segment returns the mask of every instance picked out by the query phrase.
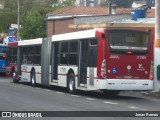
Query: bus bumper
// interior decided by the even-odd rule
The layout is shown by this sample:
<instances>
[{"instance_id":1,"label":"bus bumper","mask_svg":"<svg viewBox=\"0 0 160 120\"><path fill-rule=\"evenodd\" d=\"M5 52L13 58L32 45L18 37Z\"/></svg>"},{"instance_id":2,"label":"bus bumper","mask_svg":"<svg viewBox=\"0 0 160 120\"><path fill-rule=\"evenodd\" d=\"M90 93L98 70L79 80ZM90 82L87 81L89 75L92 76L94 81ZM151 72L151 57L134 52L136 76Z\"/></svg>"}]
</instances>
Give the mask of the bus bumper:
<instances>
[{"instance_id":1,"label":"bus bumper","mask_svg":"<svg viewBox=\"0 0 160 120\"><path fill-rule=\"evenodd\" d=\"M102 80L98 80L98 86L100 90L152 90L153 88L153 80L143 79L145 80L136 79L132 80L134 79L130 80L132 79L113 79L115 80L111 79L104 79Z\"/></svg>"}]
</instances>

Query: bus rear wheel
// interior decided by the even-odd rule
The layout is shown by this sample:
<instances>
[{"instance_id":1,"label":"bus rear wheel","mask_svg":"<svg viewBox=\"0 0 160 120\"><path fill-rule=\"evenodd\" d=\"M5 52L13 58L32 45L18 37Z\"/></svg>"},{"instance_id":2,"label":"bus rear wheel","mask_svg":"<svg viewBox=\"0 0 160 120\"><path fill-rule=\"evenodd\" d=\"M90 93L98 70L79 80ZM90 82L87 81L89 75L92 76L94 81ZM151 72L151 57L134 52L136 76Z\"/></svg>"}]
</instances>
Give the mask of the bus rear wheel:
<instances>
[{"instance_id":1,"label":"bus rear wheel","mask_svg":"<svg viewBox=\"0 0 160 120\"><path fill-rule=\"evenodd\" d=\"M75 75L72 73L70 73L68 77L68 82L67 80L68 86L67 84L68 91L69 93L74 94L76 90L75 89Z\"/></svg>"},{"instance_id":2,"label":"bus rear wheel","mask_svg":"<svg viewBox=\"0 0 160 120\"><path fill-rule=\"evenodd\" d=\"M34 88L36 85L36 79L35 74L35 70L32 70L31 75L31 84Z\"/></svg>"}]
</instances>

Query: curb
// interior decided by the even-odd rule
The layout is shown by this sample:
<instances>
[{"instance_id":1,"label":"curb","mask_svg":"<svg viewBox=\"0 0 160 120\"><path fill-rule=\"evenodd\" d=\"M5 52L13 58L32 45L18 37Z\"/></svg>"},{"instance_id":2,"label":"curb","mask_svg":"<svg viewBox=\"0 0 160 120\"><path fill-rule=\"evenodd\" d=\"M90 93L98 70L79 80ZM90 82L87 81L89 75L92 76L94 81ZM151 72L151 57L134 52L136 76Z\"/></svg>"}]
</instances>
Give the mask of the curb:
<instances>
[{"instance_id":1,"label":"curb","mask_svg":"<svg viewBox=\"0 0 160 120\"><path fill-rule=\"evenodd\" d=\"M149 92L141 92L139 93L145 96L148 96L153 97L160 98L160 92L151 91Z\"/></svg>"}]
</instances>

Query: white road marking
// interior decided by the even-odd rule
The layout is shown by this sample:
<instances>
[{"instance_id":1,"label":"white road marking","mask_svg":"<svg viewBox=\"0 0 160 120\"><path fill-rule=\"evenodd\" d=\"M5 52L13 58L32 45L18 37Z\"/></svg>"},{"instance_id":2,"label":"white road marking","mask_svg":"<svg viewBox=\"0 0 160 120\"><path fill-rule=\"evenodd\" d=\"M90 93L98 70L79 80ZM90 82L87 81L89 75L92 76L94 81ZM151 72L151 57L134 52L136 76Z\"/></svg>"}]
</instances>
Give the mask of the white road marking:
<instances>
[{"instance_id":1,"label":"white road marking","mask_svg":"<svg viewBox=\"0 0 160 120\"><path fill-rule=\"evenodd\" d=\"M37 88L35 89L43 89L41 88L35 87Z\"/></svg>"},{"instance_id":2,"label":"white road marking","mask_svg":"<svg viewBox=\"0 0 160 120\"><path fill-rule=\"evenodd\" d=\"M89 98L85 98L88 100L92 100L92 101L97 99Z\"/></svg>"},{"instance_id":3,"label":"white road marking","mask_svg":"<svg viewBox=\"0 0 160 120\"><path fill-rule=\"evenodd\" d=\"M129 108L137 110L143 110L144 111L148 109L145 109L133 106L130 106Z\"/></svg>"},{"instance_id":4,"label":"white road marking","mask_svg":"<svg viewBox=\"0 0 160 120\"><path fill-rule=\"evenodd\" d=\"M52 90L46 89L44 90L46 91L50 91Z\"/></svg>"},{"instance_id":5,"label":"white road marking","mask_svg":"<svg viewBox=\"0 0 160 120\"><path fill-rule=\"evenodd\" d=\"M72 95L70 96L77 97L81 97L77 95Z\"/></svg>"},{"instance_id":6,"label":"white road marking","mask_svg":"<svg viewBox=\"0 0 160 120\"><path fill-rule=\"evenodd\" d=\"M62 92L57 92L55 93L62 94L66 94Z\"/></svg>"},{"instance_id":7,"label":"white road marking","mask_svg":"<svg viewBox=\"0 0 160 120\"><path fill-rule=\"evenodd\" d=\"M107 101L106 101L103 103L110 104L114 104L114 105L118 104L118 103Z\"/></svg>"}]
</instances>

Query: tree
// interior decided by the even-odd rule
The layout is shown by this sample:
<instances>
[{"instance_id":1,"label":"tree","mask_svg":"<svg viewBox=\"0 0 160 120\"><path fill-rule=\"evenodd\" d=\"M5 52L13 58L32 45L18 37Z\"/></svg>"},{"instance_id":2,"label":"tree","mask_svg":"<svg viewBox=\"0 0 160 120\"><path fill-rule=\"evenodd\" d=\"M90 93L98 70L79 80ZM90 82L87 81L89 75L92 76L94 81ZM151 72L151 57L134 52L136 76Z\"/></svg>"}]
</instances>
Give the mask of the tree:
<instances>
[{"instance_id":1,"label":"tree","mask_svg":"<svg viewBox=\"0 0 160 120\"><path fill-rule=\"evenodd\" d=\"M46 15L50 10L50 9L43 7L33 7L27 15L26 17L23 17L21 24L22 22L22 28L20 32L21 34L21 38L24 39L32 39L42 37L46 37L46 20L45 22Z\"/></svg>"},{"instance_id":2,"label":"tree","mask_svg":"<svg viewBox=\"0 0 160 120\"><path fill-rule=\"evenodd\" d=\"M3 3L4 5L4 9L0 10L0 19L1 17L0 24L0 32L6 32L6 30L9 24L17 24L17 13L18 9L17 8L18 4L18 0L0 0L0 3ZM24 20L27 15L29 15L30 12L35 12L32 10L36 8L39 9L39 7L44 7L44 8L49 9L47 8L51 9L51 0L19 0L20 4L20 22L21 26L25 25ZM45 21L45 16L43 14L44 19L42 20ZM46 11L43 8L42 9L42 10ZM39 6L37 7L35 6Z\"/></svg>"},{"instance_id":3,"label":"tree","mask_svg":"<svg viewBox=\"0 0 160 120\"><path fill-rule=\"evenodd\" d=\"M31 39L39 37L46 37L46 23L45 18L46 20L46 14L54 10L60 9L62 7L66 6L70 6L74 5L75 1L76 0L67 0L61 3L58 3L56 6L52 7L51 0L19 0L20 3L20 25L22 26L20 31L20 35L21 39ZM6 29L7 25L12 23L16 24L17 22L17 2L18 0L4 0L4 8L2 15L0 10L0 18L1 16L0 25L0 32ZM3 0L0 0L1 1Z\"/></svg>"},{"instance_id":4,"label":"tree","mask_svg":"<svg viewBox=\"0 0 160 120\"><path fill-rule=\"evenodd\" d=\"M4 5L4 9L0 9L0 32L6 32L7 26L12 23L16 23L17 19L17 11L13 9L13 6L15 6L15 4L11 5L9 2L8 5L10 4L11 7L9 8L10 7L6 6L6 3L9 1L7 0L2 1L4 0L0 0L0 3L3 3ZM13 3L17 1L15 0L13 0ZM16 7L17 9L17 6Z\"/></svg>"},{"instance_id":5,"label":"tree","mask_svg":"<svg viewBox=\"0 0 160 120\"><path fill-rule=\"evenodd\" d=\"M56 5L53 7L59 7L57 8L68 6L74 6L76 1L77 0L64 0L66 1L62 1L60 2Z\"/></svg>"},{"instance_id":6,"label":"tree","mask_svg":"<svg viewBox=\"0 0 160 120\"><path fill-rule=\"evenodd\" d=\"M30 39L42 37L46 37L46 23L45 18L46 20L46 14L54 10L60 9L63 6L68 6L73 5L73 1L76 1L74 0L68 0L64 2L60 3L53 7L52 8L50 3L50 5L45 3L44 5L44 3L37 6L36 4L40 4L36 2L36 0L35 1L34 6L32 6L32 8L28 13L27 15L23 16L21 22L22 28L20 32L21 39ZM49 1L48 2L49 4Z\"/></svg>"}]
</instances>

